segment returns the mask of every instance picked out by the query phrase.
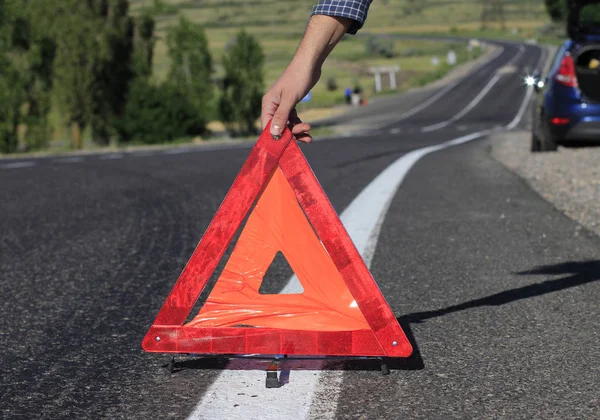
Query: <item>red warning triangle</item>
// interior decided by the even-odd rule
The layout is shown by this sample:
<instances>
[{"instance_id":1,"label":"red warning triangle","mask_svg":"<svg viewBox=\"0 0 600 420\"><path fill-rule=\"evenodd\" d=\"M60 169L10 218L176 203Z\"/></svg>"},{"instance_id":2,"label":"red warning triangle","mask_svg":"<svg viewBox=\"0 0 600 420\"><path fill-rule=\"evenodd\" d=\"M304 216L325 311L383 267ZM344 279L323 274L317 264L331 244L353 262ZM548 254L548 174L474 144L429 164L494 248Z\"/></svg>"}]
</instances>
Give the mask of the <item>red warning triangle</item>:
<instances>
[{"instance_id":1,"label":"red warning triangle","mask_svg":"<svg viewBox=\"0 0 600 420\"><path fill-rule=\"evenodd\" d=\"M178 353L244 355L248 354L310 356L367 356L408 357L412 352L411 346L301 151L288 130L280 140L274 141L266 128L258 141L143 341L142 345L145 351ZM263 278L278 251L284 255L301 284L304 291L290 294L259 294ZM254 203L256 203L222 272L197 316L186 324L186 319L244 219Z\"/></svg>"}]
</instances>

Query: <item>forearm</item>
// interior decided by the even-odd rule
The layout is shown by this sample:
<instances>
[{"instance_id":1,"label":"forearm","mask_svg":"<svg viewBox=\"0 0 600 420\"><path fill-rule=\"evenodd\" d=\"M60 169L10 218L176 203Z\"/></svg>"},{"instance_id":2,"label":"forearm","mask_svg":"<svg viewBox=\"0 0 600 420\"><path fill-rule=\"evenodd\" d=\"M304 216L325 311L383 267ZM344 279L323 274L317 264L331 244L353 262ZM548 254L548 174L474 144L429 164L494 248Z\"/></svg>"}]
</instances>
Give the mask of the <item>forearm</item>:
<instances>
[{"instance_id":1,"label":"forearm","mask_svg":"<svg viewBox=\"0 0 600 420\"><path fill-rule=\"evenodd\" d=\"M261 121L263 128L271 121L271 135L277 140L286 126L291 124L293 133L298 140L308 142L312 141L309 133L310 125L303 123L294 110L295 106L312 88L320 78L321 68L326 58L336 45L353 25L356 26L356 20L343 16L333 16L318 14L314 14L310 19L304 36L290 64L267 93L263 96L262 105Z\"/></svg>"},{"instance_id":2,"label":"forearm","mask_svg":"<svg viewBox=\"0 0 600 420\"><path fill-rule=\"evenodd\" d=\"M314 69L320 69L329 54L346 33L353 22L351 19L346 18L321 15L314 15L310 19L304 36L290 65L292 66L299 65Z\"/></svg>"}]
</instances>

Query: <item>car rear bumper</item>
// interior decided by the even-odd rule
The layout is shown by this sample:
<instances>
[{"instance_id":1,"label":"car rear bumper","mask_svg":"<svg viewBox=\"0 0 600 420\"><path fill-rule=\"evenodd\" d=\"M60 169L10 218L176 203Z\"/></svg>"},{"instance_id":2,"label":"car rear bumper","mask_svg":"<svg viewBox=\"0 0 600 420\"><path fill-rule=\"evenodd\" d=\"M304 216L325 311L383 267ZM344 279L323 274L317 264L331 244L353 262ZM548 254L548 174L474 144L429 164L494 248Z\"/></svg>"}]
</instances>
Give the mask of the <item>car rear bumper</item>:
<instances>
[{"instance_id":1,"label":"car rear bumper","mask_svg":"<svg viewBox=\"0 0 600 420\"><path fill-rule=\"evenodd\" d=\"M600 120L581 120L573 125L568 131L564 137L564 141L585 141L600 142Z\"/></svg>"}]
</instances>

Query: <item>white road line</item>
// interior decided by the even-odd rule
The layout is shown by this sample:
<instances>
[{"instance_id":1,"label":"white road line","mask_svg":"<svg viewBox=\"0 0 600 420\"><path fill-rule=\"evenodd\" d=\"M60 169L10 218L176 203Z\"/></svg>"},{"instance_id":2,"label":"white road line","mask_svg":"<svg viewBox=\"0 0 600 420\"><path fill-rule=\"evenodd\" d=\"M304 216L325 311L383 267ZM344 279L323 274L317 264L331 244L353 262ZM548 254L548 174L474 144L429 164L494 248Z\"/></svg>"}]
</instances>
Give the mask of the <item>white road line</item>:
<instances>
[{"instance_id":1,"label":"white road line","mask_svg":"<svg viewBox=\"0 0 600 420\"><path fill-rule=\"evenodd\" d=\"M392 134L397 134L401 132L401 130L399 128L396 128L389 130L389 133Z\"/></svg>"},{"instance_id":2,"label":"white road line","mask_svg":"<svg viewBox=\"0 0 600 420\"><path fill-rule=\"evenodd\" d=\"M240 142L218 143L210 145L195 147L183 147L160 150L141 151L137 152L135 151L131 152L131 155L141 157L163 155L175 155L186 154L215 151L241 149L252 148L255 143L250 141L238 141Z\"/></svg>"},{"instance_id":3,"label":"white road line","mask_svg":"<svg viewBox=\"0 0 600 420\"><path fill-rule=\"evenodd\" d=\"M465 81L468 76L474 73L493 61L501 55L505 49L503 46L500 46L497 52L490 58L470 71L466 77L462 77L455 81L449 84L434 95L416 107L402 114L392 122L388 122L377 126L377 125L370 127L370 130L378 130L402 121L416 114L434 103L443 96L461 83Z\"/></svg>"},{"instance_id":4,"label":"white road line","mask_svg":"<svg viewBox=\"0 0 600 420\"><path fill-rule=\"evenodd\" d=\"M460 78L460 79L450 84L429 99L418 106L407 112L401 115L395 122L401 121L419 112L435 102L441 97L447 93L459 84L464 82L465 78ZM482 67L495 59L504 51L504 47L501 47L497 53L490 59L481 66Z\"/></svg>"},{"instance_id":5,"label":"white road line","mask_svg":"<svg viewBox=\"0 0 600 420\"><path fill-rule=\"evenodd\" d=\"M505 67L509 67L513 64L524 54L525 50L524 46L520 46L519 51L511 60L509 60L505 66Z\"/></svg>"},{"instance_id":6,"label":"white road line","mask_svg":"<svg viewBox=\"0 0 600 420\"><path fill-rule=\"evenodd\" d=\"M530 103L532 96L534 90L532 86L528 86L526 94L524 100L521 105L516 116L505 128L507 130L511 130L515 128L519 124L522 119L525 112ZM535 67L538 68L545 58L546 50L542 48L542 52Z\"/></svg>"},{"instance_id":7,"label":"white road line","mask_svg":"<svg viewBox=\"0 0 600 420\"><path fill-rule=\"evenodd\" d=\"M65 163L63 164L71 163L75 163L80 162L84 160L82 157L67 157L69 158L65 158L53 159L53 162L58 163Z\"/></svg>"},{"instance_id":8,"label":"white road line","mask_svg":"<svg viewBox=\"0 0 600 420\"><path fill-rule=\"evenodd\" d=\"M501 75L510 73L509 69L514 68L513 64L522 56L525 50L522 45L518 53L513 56L504 66L500 68L476 98L470 103L460 112L448 120L432 125L421 128L421 132L431 132L446 127L460 119L476 106L500 79ZM516 71L515 68L512 72Z\"/></svg>"},{"instance_id":9,"label":"white road line","mask_svg":"<svg viewBox=\"0 0 600 420\"><path fill-rule=\"evenodd\" d=\"M112 160L125 158L123 157L126 156L122 153L111 153L113 154L109 154L100 156L100 159L103 160Z\"/></svg>"},{"instance_id":10,"label":"white road line","mask_svg":"<svg viewBox=\"0 0 600 420\"><path fill-rule=\"evenodd\" d=\"M500 74L496 73L494 76L477 96L463 109L458 113L449 119L445 121L432 125L421 128L421 132L429 132L437 130L446 127L456 121L457 121L465 115L481 102L485 96L502 77Z\"/></svg>"},{"instance_id":11,"label":"white road line","mask_svg":"<svg viewBox=\"0 0 600 420\"><path fill-rule=\"evenodd\" d=\"M186 154L192 152L196 151L195 150L191 148L184 148L186 147L183 148L169 149L164 152L165 154L169 155Z\"/></svg>"},{"instance_id":12,"label":"white road line","mask_svg":"<svg viewBox=\"0 0 600 420\"><path fill-rule=\"evenodd\" d=\"M36 163L32 161L24 161L22 162L17 162L2 164L0 164L0 168L7 169L13 169L30 167L35 166Z\"/></svg>"},{"instance_id":13,"label":"white road line","mask_svg":"<svg viewBox=\"0 0 600 420\"><path fill-rule=\"evenodd\" d=\"M525 98L517 114L513 120L504 128L507 130L512 130L518 125L522 118L530 102L532 95L533 91L533 87L529 86L526 93Z\"/></svg>"}]
</instances>

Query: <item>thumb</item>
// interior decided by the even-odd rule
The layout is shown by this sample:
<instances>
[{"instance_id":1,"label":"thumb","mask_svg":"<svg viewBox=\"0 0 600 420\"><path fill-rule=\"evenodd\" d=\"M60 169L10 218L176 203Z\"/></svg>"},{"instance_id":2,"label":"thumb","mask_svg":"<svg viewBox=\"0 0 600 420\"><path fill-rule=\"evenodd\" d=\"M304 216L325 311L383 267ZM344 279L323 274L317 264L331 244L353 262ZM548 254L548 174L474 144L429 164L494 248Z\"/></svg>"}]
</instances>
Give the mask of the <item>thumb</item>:
<instances>
[{"instance_id":1,"label":"thumb","mask_svg":"<svg viewBox=\"0 0 600 420\"><path fill-rule=\"evenodd\" d=\"M290 114L295 105L295 103L292 99L288 97L287 98L283 97L281 102L273 117L270 131L272 136L280 136L286 126L289 119Z\"/></svg>"}]
</instances>

